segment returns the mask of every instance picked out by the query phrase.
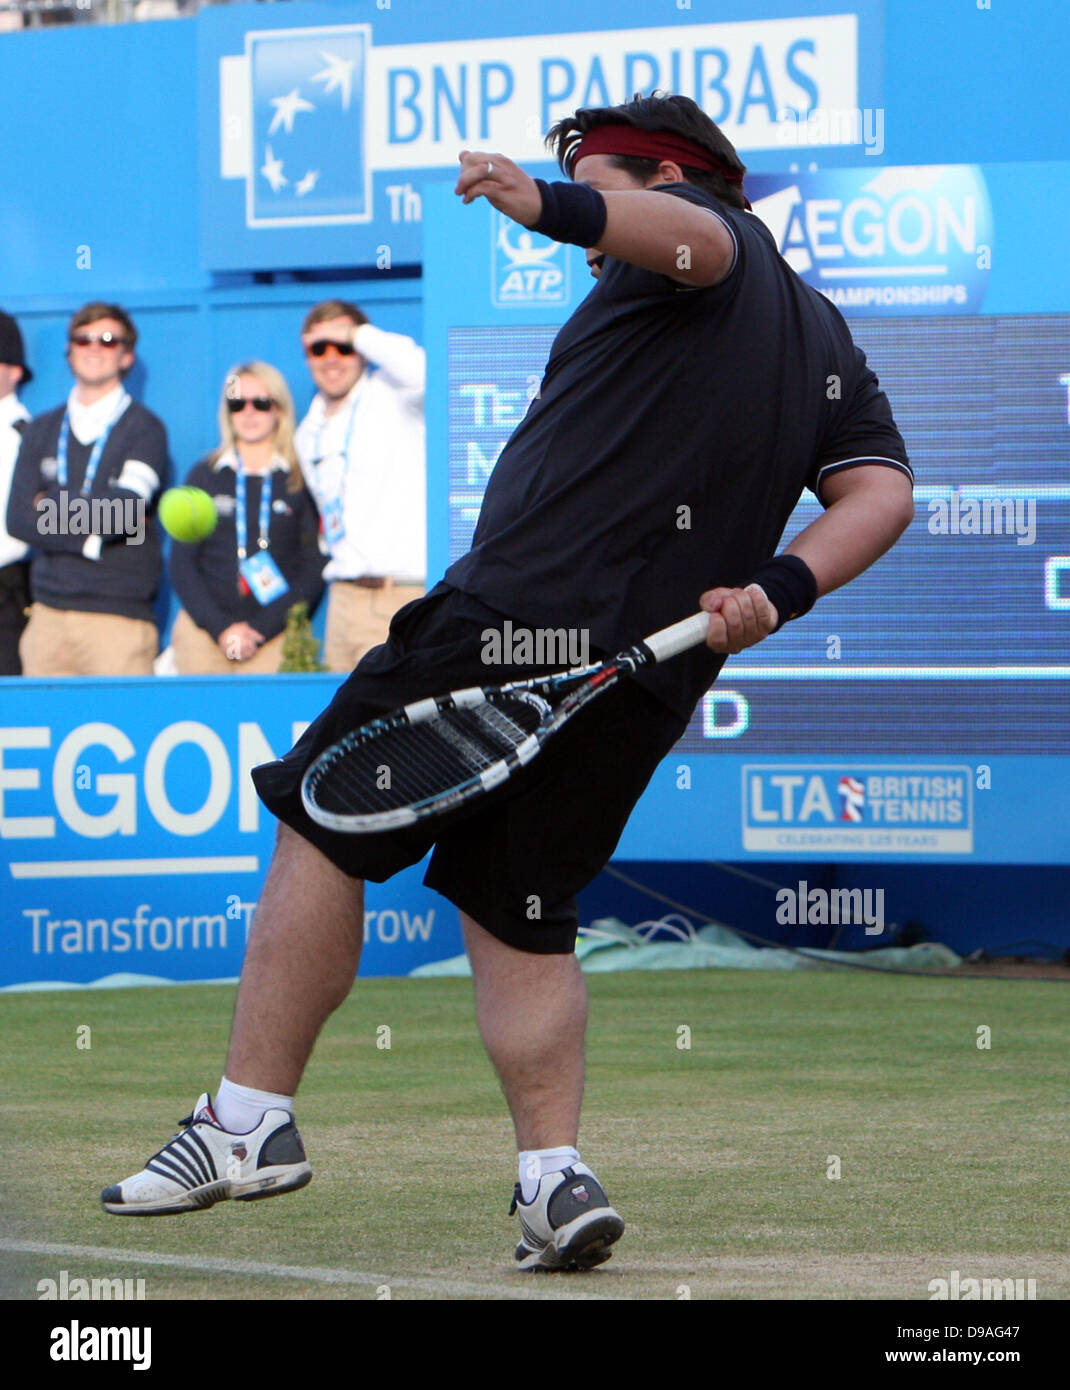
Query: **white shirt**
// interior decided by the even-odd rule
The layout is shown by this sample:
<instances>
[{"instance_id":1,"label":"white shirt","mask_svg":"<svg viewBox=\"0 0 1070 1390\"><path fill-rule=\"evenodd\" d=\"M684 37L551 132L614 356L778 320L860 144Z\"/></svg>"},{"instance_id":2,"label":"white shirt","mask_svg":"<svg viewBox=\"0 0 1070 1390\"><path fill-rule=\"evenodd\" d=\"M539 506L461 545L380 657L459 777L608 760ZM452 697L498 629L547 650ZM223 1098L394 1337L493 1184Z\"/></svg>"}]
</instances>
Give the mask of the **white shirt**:
<instances>
[{"instance_id":1,"label":"white shirt","mask_svg":"<svg viewBox=\"0 0 1070 1390\"><path fill-rule=\"evenodd\" d=\"M317 394L296 433L295 443L304 476L321 512L333 499L341 499L344 534L332 548L323 576L327 581L374 576L422 584L426 575L426 450L423 408L426 369L423 349L410 338L365 324L357 329L353 339L358 352L377 369L366 369L344 401L329 417L322 392Z\"/></svg>"},{"instance_id":2,"label":"white shirt","mask_svg":"<svg viewBox=\"0 0 1070 1390\"><path fill-rule=\"evenodd\" d=\"M231 448L223 451L212 466L213 470L217 472L225 468L229 468L237 472L240 462L240 457L235 449ZM279 454L273 454L269 468L262 472L280 472L290 473L289 465ZM247 473L251 470L242 469Z\"/></svg>"},{"instance_id":3,"label":"white shirt","mask_svg":"<svg viewBox=\"0 0 1070 1390\"><path fill-rule=\"evenodd\" d=\"M6 528L6 515L16 460L21 442L21 436L14 426L15 422L29 419L29 413L13 391L0 400L0 567L15 563L23 559L28 553L29 548L25 543L10 536Z\"/></svg>"},{"instance_id":4,"label":"white shirt","mask_svg":"<svg viewBox=\"0 0 1070 1390\"><path fill-rule=\"evenodd\" d=\"M113 390L90 405L84 405L77 399L77 387L71 389L67 403L67 408L71 431L82 445L88 445L95 442L113 419L117 419L130 403L130 398L120 381Z\"/></svg>"}]
</instances>

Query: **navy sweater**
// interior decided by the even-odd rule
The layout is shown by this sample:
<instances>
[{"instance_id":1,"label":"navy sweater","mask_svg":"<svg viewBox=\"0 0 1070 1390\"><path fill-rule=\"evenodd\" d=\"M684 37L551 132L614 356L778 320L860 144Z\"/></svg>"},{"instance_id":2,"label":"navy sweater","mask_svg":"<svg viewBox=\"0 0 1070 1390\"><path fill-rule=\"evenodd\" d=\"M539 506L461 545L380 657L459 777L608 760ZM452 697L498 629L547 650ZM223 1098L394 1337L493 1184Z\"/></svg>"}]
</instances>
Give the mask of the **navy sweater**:
<instances>
[{"instance_id":1,"label":"navy sweater","mask_svg":"<svg viewBox=\"0 0 1070 1390\"><path fill-rule=\"evenodd\" d=\"M268 605L261 605L251 593L239 594L234 468L224 467L216 471L206 459L192 467L185 484L202 489L217 499L218 523L211 536L198 543L172 542L170 571L172 583L189 617L216 640L233 622L244 621L269 640L284 630L288 609L299 601L307 601L311 615L323 594L322 571L327 560L318 545L318 516L313 500L305 488L290 493L284 472L274 472L268 551L289 585L289 591ZM256 554L262 478L254 474L246 474L246 543L249 556Z\"/></svg>"},{"instance_id":2,"label":"navy sweater","mask_svg":"<svg viewBox=\"0 0 1070 1390\"><path fill-rule=\"evenodd\" d=\"M56 609L106 613L155 622L153 606L162 571L162 549L154 508L170 476L166 431L161 421L141 404L132 400L110 432L88 499L79 497L93 445L83 445L71 431L68 443L68 487L62 490L55 478L55 461L65 404L26 423L14 472L7 513L8 533L32 546L31 589L33 599ZM154 470L160 483L149 500L116 483L127 460L137 460ZM87 558L82 551L90 534L101 537L100 558ZM37 494L43 494L40 506L34 504Z\"/></svg>"}]
</instances>

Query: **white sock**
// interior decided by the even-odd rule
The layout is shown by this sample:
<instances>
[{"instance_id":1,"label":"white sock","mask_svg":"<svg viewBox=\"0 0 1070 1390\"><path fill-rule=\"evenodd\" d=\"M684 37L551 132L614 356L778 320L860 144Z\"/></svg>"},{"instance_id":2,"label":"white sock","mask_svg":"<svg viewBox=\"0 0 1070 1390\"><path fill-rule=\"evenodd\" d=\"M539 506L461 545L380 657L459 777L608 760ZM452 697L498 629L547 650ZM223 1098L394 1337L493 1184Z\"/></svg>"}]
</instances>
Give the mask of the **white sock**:
<instances>
[{"instance_id":1,"label":"white sock","mask_svg":"<svg viewBox=\"0 0 1070 1390\"><path fill-rule=\"evenodd\" d=\"M247 1088L231 1082L224 1076L221 1081L212 1106L222 1128L230 1133L245 1134L257 1127L264 1112L270 1109L280 1109L292 1112L294 1097Z\"/></svg>"},{"instance_id":2,"label":"white sock","mask_svg":"<svg viewBox=\"0 0 1070 1390\"><path fill-rule=\"evenodd\" d=\"M518 1156L518 1174L521 1187L521 1199L527 1204L533 1201L537 1193L541 1178L549 1173L558 1172L580 1161L580 1154L574 1147L566 1147L520 1152Z\"/></svg>"}]
</instances>

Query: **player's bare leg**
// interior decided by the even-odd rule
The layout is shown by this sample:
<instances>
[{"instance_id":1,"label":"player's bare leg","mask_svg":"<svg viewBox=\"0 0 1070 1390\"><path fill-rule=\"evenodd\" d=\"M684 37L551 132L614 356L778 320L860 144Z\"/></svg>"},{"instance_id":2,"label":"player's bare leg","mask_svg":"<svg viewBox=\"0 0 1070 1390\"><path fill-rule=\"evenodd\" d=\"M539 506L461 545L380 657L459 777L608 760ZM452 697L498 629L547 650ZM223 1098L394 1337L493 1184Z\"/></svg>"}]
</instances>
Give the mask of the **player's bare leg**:
<instances>
[{"instance_id":1,"label":"player's bare leg","mask_svg":"<svg viewBox=\"0 0 1070 1390\"><path fill-rule=\"evenodd\" d=\"M575 955L533 955L504 944L462 912L461 922L474 976L477 1020L482 1039L498 1074L514 1123L519 1150L533 1150L576 1144L584 1080L584 1042L587 1014L587 988Z\"/></svg>"},{"instance_id":2,"label":"player's bare leg","mask_svg":"<svg viewBox=\"0 0 1070 1390\"><path fill-rule=\"evenodd\" d=\"M284 824L280 824L275 855L255 913L240 981L225 1074L234 1083L259 1090L294 1095L322 1024L350 993L359 962L363 939L363 882L347 876L311 844Z\"/></svg>"},{"instance_id":3,"label":"player's bare leg","mask_svg":"<svg viewBox=\"0 0 1070 1390\"><path fill-rule=\"evenodd\" d=\"M152 1156L143 1170L101 1192L103 1209L115 1215L160 1215L200 1210L225 1200L249 1201L299 1190L313 1175L291 1112L291 1102L323 1022L348 995L358 967L363 935L363 883L337 870L318 850L286 826L280 824L275 856L255 915L238 993L225 1079L216 1098L218 1116L206 1091L194 1106L180 1133ZM234 1114L229 1117L220 1100L226 1099Z\"/></svg>"},{"instance_id":4,"label":"player's bare leg","mask_svg":"<svg viewBox=\"0 0 1070 1390\"><path fill-rule=\"evenodd\" d=\"M580 1161L576 1147L584 1080L584 1043L587 1015L587 988L575 955L532 955L504 944L462 912L461 921L475 984L477 1021L485 1045L498 1074L513 1119L520 1156L519 1175L511 1211L520 1211L521 1235L514 1255L520 1271L587 1269L608 1259L625 1226L590 1169Z\"/></svg>"}]
</instances>

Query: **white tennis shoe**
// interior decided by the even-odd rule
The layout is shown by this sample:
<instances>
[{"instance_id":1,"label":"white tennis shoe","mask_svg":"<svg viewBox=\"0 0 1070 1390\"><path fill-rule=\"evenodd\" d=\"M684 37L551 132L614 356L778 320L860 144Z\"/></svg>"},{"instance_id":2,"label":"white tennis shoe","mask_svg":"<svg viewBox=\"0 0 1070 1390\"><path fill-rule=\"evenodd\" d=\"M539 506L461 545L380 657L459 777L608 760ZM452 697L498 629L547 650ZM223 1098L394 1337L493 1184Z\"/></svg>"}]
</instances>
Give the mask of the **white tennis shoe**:
<instances>
[{"instance_id":1,"label":"white tennis shoe","mask_svg":"<svg viewBox=\"0 0 1070 1390\"><path fill-rule=\"evenodd\" d=\"M514 1252L518 1267L522 1271L553 1270L585 1270L611 1258L611 1247L623 1233L626 1224L608 1202L601 1186L589 1168L581 1162L562 1170L544 1175L531 1204L522 1202L520 1183L516 1185L510 1213L519 1212L522 1237Z\"/></svg>"},{"instance_id":2,"label":"white tennis shoe","mask_svg":"<svg viewBox=\"0 0 1070 1390\"><path fill-rule=\"evenodd\" d=\"M191 1115L180 1121L182 1130L147 1161L144 1169L101 1193L102 1208L111 1214L150 1216L201 1210L225 1200L257 1200L302 1188L313 1177L292 1114L279 1108L266 1111L256 1127L243 1135L225 1132L215 1116L208 1093L200 1096Z\"/></svg>"}]
</instances>

